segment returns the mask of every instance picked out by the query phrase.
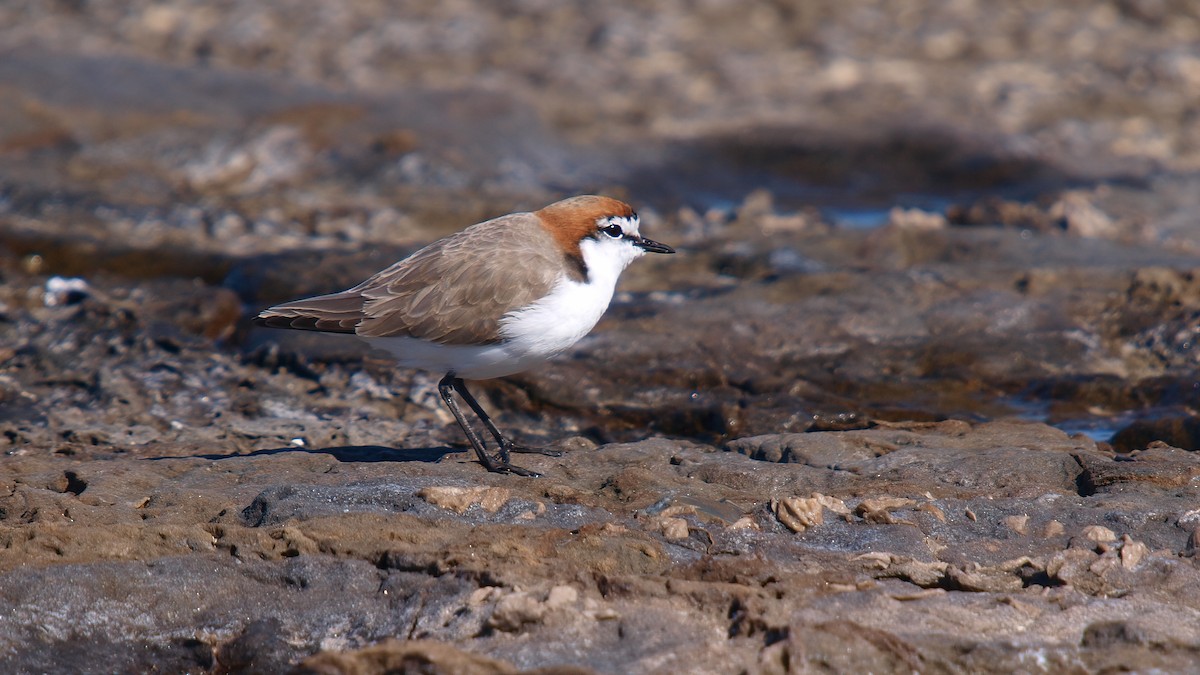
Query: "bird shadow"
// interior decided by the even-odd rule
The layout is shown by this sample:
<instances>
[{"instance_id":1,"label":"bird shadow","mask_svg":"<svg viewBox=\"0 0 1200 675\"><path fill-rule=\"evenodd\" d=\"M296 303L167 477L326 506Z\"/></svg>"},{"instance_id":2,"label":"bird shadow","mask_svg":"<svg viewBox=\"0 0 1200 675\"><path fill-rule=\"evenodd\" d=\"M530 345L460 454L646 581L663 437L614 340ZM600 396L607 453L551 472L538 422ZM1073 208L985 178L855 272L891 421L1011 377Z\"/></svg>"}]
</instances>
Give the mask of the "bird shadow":
<instances>
[{"instance_id":1,"label":"bird shadow","mask_svg":"<svg viewBox=\"0 0 1200 675\"><path fill-rule=\"evenodd\" d=\"M343 446L319 448L309 448L290 446L257 450L246 453L214 453L179 456L162 456L146 458L152 460L193 459L219 460L268 456L291 453L326 454L342 462L368 463L373 462L415 462L434 463L440 461L444 456L462 453L461 449L445 447L405 448L400 449L381 446L363 445L365 446Z\"/></svg>"}]
</instances>

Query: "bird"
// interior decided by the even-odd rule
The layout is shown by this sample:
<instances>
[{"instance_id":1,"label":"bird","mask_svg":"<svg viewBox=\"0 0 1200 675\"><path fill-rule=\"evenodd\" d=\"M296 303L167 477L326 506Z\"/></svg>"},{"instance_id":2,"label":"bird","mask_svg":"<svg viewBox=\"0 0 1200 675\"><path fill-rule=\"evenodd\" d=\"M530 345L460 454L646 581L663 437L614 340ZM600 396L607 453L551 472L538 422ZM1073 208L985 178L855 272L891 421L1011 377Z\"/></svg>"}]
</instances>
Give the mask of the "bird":
<instances>
[{"instance_id":1,"label":"bird","mask_svg":"<svg viewBox=\"0 0 1200 675\"><path fill-rule=\"evenodd\" d=\"M647 253L672 254L675 249L640 235L640 217L629 204L607 196L582 195L561 200L535 211L512 213L481 222L432 243L347 290L275 305L260 312L253 322L262 326L354 335L393 356L398 366L444 375L438 385L439 394L461 428L481 464L489 471L524 476L541 475L512 464L510 452L558 453L521 447L505 437L467 388L465 381L503 377L533 368L566 351L592 330L611 302L619 276L632 261ZM454 398L456 392L495 439L498 450L491 455Z\"/></svg>"}]
</instances>

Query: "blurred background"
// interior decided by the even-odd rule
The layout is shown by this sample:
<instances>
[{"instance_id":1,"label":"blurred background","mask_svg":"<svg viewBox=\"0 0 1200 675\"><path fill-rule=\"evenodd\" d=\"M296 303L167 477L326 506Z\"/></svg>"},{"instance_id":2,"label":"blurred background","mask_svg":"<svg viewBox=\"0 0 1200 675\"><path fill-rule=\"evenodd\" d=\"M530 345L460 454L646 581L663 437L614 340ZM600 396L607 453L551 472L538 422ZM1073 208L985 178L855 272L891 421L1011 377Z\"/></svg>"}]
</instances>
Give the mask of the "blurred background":
<instances>
[{"instance_id":1,"label":"blurred background","mask_svg":"<svg viewBox=\"0 0 1200 675\"><path fill-rule=\"evenodd\" d=\"M855 211L899 205L938 208L983 194L1025 199L1069 186L1144 179L1163 171L1193 172L1199 165L1200 10L1189 1L1147 0L989 3L966 0L891 2L621 2L597 6L548 2L338 3L298 0L269 2L11 1L0 4L0 81L5 99L0 126L6 213L39 218L44 208L78 210L75 227L99 235L177 236L220 248L211 238L250 246L278 236L385 241L404 239L427 212L490 211L540 205L550 196L583 189L615 188L658 209L727 207L765 187L786 207L814 205Z\"/></svg>"}]
</instances>

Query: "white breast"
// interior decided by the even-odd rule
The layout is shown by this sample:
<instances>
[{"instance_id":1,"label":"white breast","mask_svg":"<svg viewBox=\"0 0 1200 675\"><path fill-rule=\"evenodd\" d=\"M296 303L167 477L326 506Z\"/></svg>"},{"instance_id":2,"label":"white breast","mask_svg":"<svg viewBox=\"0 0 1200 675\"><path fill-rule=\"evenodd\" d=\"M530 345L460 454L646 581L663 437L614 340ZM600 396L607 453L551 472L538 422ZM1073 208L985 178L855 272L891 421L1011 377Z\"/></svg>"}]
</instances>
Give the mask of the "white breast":
<instances>
[{"instance_id":1,"label":"white breast","mask_svg":"<svg viewBox=\"0 0 1200 675\"><path fill-rule=\"evenodd\" d=\"M568 349L592 329L609 306L619 275L631 261L644 252L623 240L589 239L580 244L589 278L583 283L563 276L549 294L529 306L510 312L500 320L503 343L479 346L461 345L447 346L407 337L373 338L369 341L374 347L383 348L394 355L399 365L444 373L452 372L465 379L488 379L518 373L538 365Z\"/></svg>"},{"instance_id":2,"label":"white breast","mask_svg":"<svg viewBox=\"0 0 1200 675\"><path fill-rule=\"evenodd\" d=\"M573 345L593 328L610 304L618 278L627 265L644 252L625 241L604 239L597 240L587 239L580 246L588 273L588 279L582 283L564 276L547 296L526 308L509 313L501 321L501 333L510 341L514 350L523 350L526 356L547 359L564 351Z\"/></svg>"}]
</instances>

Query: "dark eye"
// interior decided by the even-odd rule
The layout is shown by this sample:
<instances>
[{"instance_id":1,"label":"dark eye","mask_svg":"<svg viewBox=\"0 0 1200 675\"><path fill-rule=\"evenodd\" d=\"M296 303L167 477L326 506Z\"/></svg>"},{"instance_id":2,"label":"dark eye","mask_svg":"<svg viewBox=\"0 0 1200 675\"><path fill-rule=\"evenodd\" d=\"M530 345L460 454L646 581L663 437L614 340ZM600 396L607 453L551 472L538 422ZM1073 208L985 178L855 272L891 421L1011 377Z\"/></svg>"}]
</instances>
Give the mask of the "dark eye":
<instances>
[{"instance_id":1,"label":"dark eye","mask_svg":"<svg viewBox=\"0 0 1200 675\"><path fill-rule=\"evenodd\" d=\"M611 238L621 238L624 233L622 227L616 224L611 224L600 229Z\"/></svg>"}]
</instances>

